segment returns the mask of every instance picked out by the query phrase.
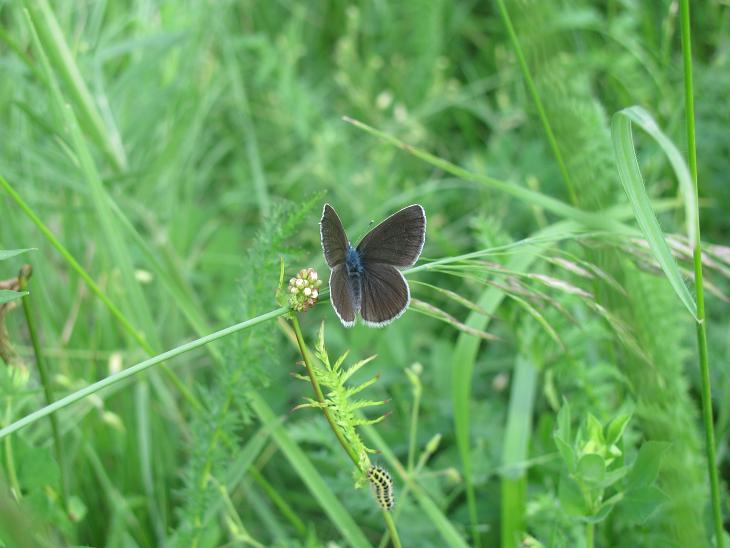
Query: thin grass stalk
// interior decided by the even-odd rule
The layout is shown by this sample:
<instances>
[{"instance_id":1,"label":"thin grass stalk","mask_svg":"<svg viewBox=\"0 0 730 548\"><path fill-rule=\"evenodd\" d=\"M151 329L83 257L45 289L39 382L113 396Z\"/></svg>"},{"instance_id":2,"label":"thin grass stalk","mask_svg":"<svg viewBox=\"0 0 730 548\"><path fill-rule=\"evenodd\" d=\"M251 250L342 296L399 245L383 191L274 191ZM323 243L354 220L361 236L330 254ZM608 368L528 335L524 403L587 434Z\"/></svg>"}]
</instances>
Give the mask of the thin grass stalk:
<instances>
[{"instance_id":1,"label":"thin grass stalk","mask_svg":"<svg viewBox=\"0 0 730 548\"><path fill-rule=\"evenodd\" d=\"M557 162L571 201L574 205L578 205L578 201L573 182L566 165L561 151L544 107L539 93L533 79L528 65L517 36L507 9L503 0L497 0L498 7L519 63L524 78L530 94L537 110L549 143Z\"/></svg>"},{"instance_id":2,"label":"thin grass stalk","mask_svg":"<svg viewBox=\"0 0 730 548\"><path fill-rule=\"evenodd\" d=\"M718 548L722 548L724 544L724 534L720 496L719 481L716 460L716 452L707 338L707 324L705 315L702 258L699 210L697 208L695 233L696 237L693 246L694 277L697 309L696 329L699 353L699 365L701 374L703 418L705 433L707 460L711 493L713 520L715 531L715 543ZM693 80L689 0L681 0L680 5L681 38L683 57L685 108L688 154L690 172L694 188L695 205L699 197L698 182L693 89Z\"/></svg>"},{"instance_id":3,"label":"thin grass stalk","mask_svg":"<svg viewBox=\"0 0 730 548\"><path fill-rule=\"evenodd\" d=\"M41 419L125 379L131 377L165 361L206 345L216 340L286 314L290 310L286 307L280 307L269 312L225 328L177 347L127 368L68 395L42 408L31 413L0 430L0 439L5 437Z\"/></svg>"},{"instance_id":4,"label":"thin grass stalk","mask_svg":"<svg viewBox=\"0 0 730 548\"><path fill-rule=\"evenodd\" d=\"M44 394L47 406L54 401L53 392L37 332L30 292L22 298L22 305L27 325ZM65 512L69 511L67 488L67 480L65 462L57 416L51 414L49 418L51 424L54 446L54 450L60 473L60 497ZM18 279L21 291L28 291L28 281L32 271L31 266L27 265L21 269Z\"/></svg>"}]
</instances>

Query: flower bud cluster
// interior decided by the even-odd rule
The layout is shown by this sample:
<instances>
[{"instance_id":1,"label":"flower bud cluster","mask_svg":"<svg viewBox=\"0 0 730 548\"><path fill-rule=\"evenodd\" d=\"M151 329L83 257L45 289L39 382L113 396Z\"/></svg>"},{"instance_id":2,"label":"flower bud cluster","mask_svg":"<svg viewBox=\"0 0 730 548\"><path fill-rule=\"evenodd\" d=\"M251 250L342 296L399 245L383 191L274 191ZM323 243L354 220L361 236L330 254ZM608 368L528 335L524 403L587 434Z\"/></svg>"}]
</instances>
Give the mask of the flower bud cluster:
<instances>
[{"instance_id":1,"label":"flower bud cluster","mask_svg":"<svg viewBox=\"0 0 730 548\"><path fill-rule=\"evenodd\" d=\"M290 306L293 310L301 312L305 311L316 304L319 292L319 288L323 283L318 277L317 272L311 268L301 269L295 277L290 279L289 284L289 302Z\"/></svg>"}]
</instances>

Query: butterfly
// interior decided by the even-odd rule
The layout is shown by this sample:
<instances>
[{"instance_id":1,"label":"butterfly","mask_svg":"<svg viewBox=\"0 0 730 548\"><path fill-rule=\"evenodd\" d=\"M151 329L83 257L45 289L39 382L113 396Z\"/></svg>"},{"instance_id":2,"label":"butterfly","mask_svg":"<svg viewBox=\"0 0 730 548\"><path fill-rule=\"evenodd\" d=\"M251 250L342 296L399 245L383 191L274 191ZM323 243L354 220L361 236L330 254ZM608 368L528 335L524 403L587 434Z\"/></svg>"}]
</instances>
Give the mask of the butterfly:
<instances>
[{"instance_id":1,"label":"butterfly","mask_svg":"<svg viewBox=\"0 0 730 548\"><path fill-rule=\"evenodd\" d=\"M410 304L410 292L408 284L398 268L412 266L421 254L425 240L426 217L423 207L417 204L411 205L393 214L367 233L356 247L351 246L339 217L331 205L325 203L320 224L321 243L326 261L331 269L329 281L330 299L337 316L345 327L353 327L358 311L365 325L380 327L388 324L402 315Z\"/></svg>"}]
</instances>

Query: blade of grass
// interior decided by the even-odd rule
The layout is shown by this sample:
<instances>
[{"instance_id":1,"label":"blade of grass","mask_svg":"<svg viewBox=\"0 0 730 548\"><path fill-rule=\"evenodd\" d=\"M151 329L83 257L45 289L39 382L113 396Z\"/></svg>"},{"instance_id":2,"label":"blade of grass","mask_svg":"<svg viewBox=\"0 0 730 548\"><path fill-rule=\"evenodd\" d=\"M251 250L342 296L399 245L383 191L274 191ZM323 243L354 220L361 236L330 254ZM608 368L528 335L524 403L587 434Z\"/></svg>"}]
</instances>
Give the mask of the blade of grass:
<instances>
[{"instance_id":1,"label":"blade of grass","mask_svg":"<svg viewBox=\"0 0 730 548\"><path fill-rule=\"evenodd\" d=\"M51 382L43 355L36 327L35 317L28 290L28 280L33 271L29 264L22 268L18 277L20 288L27 293L22 300L23 309L35 356L38 371L47 405L52 403L54 399ZM49 416L53 438L54 450L60 474L59 482L60 488L60 499L65 512L69 511L65 460L59 431L58 418L54 415Z\"/></svg>"},{"instance_id":2,"label":"blade of grass","mask_svg":"<svg viewBox=\"0 0 730 548\"><path fill-rule=\"evenodd\" d=\"M617 233L633 233L632 229L615 220L608 212L587 212L567 204L550 196L482 174L474 173L406 143L390 135L349 117L345 116L344 121L392 145L397 147L439 169L465 180L476 182L498 191L503 192L527 204L537 206L553 213L564 219L574 221L593 229Z\"/></svg>"},{"instance_id":3,"label":"blade of grass","mask_svg":"<svg viewBox=\"0 0 730 548\"><path fill-rule=\"evenodd\" d=\"M689 230L690 243L693 247L693 257L695 276L695 290L697 307L696 326L699 355L699 363L701 375L703 420L704 424L708 472L711 490L711 498L716 547L723 548L726 533L723 528L722 514L716 456L715 439L707 338L707 329L704 302L702 257L700 222L698 204L698 178L695 133L690 15L689 0L681 0L680 15L684 76L685 114L687 133L687 143L691 176L692 189L688 194L687 200L692 200L693 210L694 231Z\"/></svg>"},{"instance_id":4,"label":"blade of grass","mask_svg":"<svg viewBox=\"0 0 730 548\"><path fill-rule=\"evenodd\" d=\"M173 358L231 334L243 330L288 313L289 309L284 306L251 319L233 325L179 346L129 367L72 393L42 408L31 413L0 430L0 439L43 418L121 381L144 371L169 359Z\"/></svg>"},{"instance_id":5,"label":"blade of grass","mask_svg":"<svg viewBox=\"0 0 730 548\"><path fill-rule=\"evenodd\" d=\"M52 65L60 75L70 95L84 127L117 170L122 170L126 169L127 162L119 135L106 126L96 106L64 37L63 33L47 0L26 0L24 3L38 34L40 41L48 55Z\"/></svg>"},{"instance_id":6,"label":"blade of grass","mask_svg":"<svg viewBox=\"0 0 730 548\"><path fill-rule=\"evenodd\" d=\"M454 413L454 424L458 450L460 455L466 489L467 501L472 529L472 533L476 544L478 536L478 512L475 487L473 481L473 471L470 438L471 425L469 405L471 401L471 387L473 373L481 340L465 333L460 333L451 358L452 384L452 402ZM485 330L491 318L506 296L505 291L491 287L484 291L477 302L477 306L492 316L487 316L479 312L471 312L466 321L466 325L478 330ZM527 247L521 254L512 256L505 267L512 271L526 271L534 260L538 259L544 248L539 245ZM571 230L571 223L562 222L544 229L535 234L535 239L540 239L554 235ZM546 242L543 246L551 245Z\"/></svg>"},{"instance_id":7,"label":"blade of grass","mask_svg":"<svg viewBox=\"0 0 730 548\"><path fill-rule=\"evenodd\" d=\"M501 496L501 548L512 548L520 543L525 533L525 521L527 474L528 443L532 428L532 414L537 384L538 370L532 362L520 354L516 360L511 388L510 400L502 455Z\"/></svg>"},{"instance_id":8,"label":"blade of grass","mask_svg":"<svg viewBox=\"0 0 730 548\"><path fill-rule=\"evenodd\" d=\"M564 160L559 146L544 108L540 95L534 82L528 65L512 23L509 13L504 3L504 0L497 0L497 4L505 26L516 55L526 84L529 92L535 105L548 141L557 162L560 171L569 194L570 200L573 204L578 204L578 200L573 182Z\"/></svg>"},{"instance_id":9,"label":"blade of grass","mask_svg":"<svg viewBox=\"0 0 730 548\"><path fill-rule=\"evenodd\" d=\"M669 249L645 188L634 147L631 126L634 122L655 139L667 156L678 179L685 202L685 209L687 216L688 235L693 245L697 239L697 204L688 170L676 148L662 132L649 114L639 107L631 107L615 113L610 124L619 177L631 204L638 224L658 262L675 292L692 316L697 320L697 306L682 278L679 268Z\"/></svg>"}]
</instances>

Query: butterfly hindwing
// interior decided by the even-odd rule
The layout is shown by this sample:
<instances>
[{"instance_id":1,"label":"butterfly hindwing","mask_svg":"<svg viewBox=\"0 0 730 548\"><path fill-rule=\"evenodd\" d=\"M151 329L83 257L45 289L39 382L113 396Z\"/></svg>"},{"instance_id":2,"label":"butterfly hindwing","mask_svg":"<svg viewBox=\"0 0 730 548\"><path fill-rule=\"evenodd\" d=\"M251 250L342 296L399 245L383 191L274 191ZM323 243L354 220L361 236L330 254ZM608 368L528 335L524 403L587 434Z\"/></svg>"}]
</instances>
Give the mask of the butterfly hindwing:
<instances>
[{"instance_id":1,"label":"butterfly hindwing","mask_svg":"<svg viewBox=\"0 0 730 548\"><path fill-rule=\"evenodd\" d=\"M360 288L353 288L353 280L349 279L344 263L333 267L329 278L330 296L331 302L336 313L345 327L353 327L356 313L359 307L359 300Z\"/></svg>"},{"instance_id":2,"label":"butterfly hindwing","mask_svg":"<svg viewBox=\"0 0 730 548\"><path fill-rule=\"evenodd\" d=\"M413 265L417 260L423 248L425 240L426 217L422 206L415 204L398 211L379 224L368 233L357 246L357 250L365 263L383 263L399 267L407 267Z\"/></svg>"},{"instance_id":3,"label":"butterfly hindwing","mask_svg":"<svg viewBox=\"0 0 730 548\"><path fill-rule=\"evenodd\" d=\"M360 313L365 324L376 327L385 325L396 319L405 312L410 301L410 295L409 288L401 272L394 267L383 263L371 263L365 262L362 279Z\"/></svg>"},{"instance_id":4,"label":"butterfly hindwing","mask_svg":"<svg viewBox=\"0 0 730 548\"><path fill-rule=\"evenodd\" d=\"M321 242L325 258L327 263L331 268L344 263L347 249L349 242L341 221L334 209L329 204L325 204L320 224L320 230Z\"/></svg>"}]
</instances>

